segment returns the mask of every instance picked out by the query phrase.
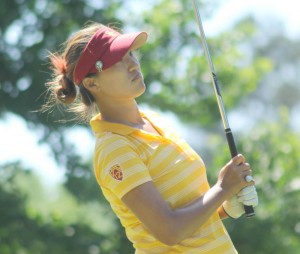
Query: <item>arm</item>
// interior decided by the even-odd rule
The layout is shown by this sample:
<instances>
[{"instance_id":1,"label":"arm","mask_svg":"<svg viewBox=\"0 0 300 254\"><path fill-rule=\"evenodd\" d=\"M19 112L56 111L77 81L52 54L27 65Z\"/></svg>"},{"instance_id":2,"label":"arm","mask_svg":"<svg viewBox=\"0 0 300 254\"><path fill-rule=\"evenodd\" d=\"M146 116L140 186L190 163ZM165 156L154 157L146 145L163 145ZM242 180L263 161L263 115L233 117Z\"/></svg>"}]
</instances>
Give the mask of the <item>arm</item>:
<instances>
[{"instance_id":1,"label":"arm","mask_svg":"<svg viewBox=\"0 0 300 254\"><path fill-rule=\"evenodd\" d=\"M123 202L127 205L158 240L168 245L174 245L190 235L210 217L212 213L218 209L218 208L226 198L226 193L217 185L214 186L200 198L196 200L196 201L185 207L174 210L171 209L161 196L152 182L148 182L134 189L128 193L122 198Z\"/></svg>"},{"instance_id":2,"label":"arm","mask_svg":"<svg viewBox=\"0 0 300 254\"><path fill-rule=\"evenodd\" d=\"M245 164L240 164L244 162L243 157L238 156L233 159L221 170L217 183L202 196L193 202L184 207L172 210L157 190L152 182L148 182L137 187L125 194L122 200L127 206L152 233L158 240L168 245L174 245L188 237L200 227L214 212L220 208L223 202L231 196L235 194L241 189L250 184L245 182L244 176L250 172L250 168Z\"/></svg>"}]
</instances>

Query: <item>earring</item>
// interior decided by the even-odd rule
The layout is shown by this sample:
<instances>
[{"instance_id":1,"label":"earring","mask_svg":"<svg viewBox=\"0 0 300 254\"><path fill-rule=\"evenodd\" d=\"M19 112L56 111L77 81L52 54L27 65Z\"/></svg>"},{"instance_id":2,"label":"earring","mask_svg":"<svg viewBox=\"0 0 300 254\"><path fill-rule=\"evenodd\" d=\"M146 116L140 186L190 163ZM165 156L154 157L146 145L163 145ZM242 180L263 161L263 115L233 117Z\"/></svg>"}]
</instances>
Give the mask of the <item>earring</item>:
<instances>
[{"instance_id":1,"label":"earring","mask_svg":"<svg viewBox=\"0 0 300 254\"><path fill-rule=\"evenodd\" d=\"M98 60L100 61L96 61L95 66L99 73L100 72L102 71L103 64L102 61Z\"/></svg>"}]
</instances>

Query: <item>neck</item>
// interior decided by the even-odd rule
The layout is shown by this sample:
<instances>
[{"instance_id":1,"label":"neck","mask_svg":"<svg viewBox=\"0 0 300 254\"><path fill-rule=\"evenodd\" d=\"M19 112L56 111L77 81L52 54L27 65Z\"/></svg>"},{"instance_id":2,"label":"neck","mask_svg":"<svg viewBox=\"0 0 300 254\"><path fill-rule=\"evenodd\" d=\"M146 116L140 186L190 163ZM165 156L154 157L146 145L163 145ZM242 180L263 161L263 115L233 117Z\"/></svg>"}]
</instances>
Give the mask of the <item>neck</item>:
<instances>
[{"instance_id":1,"label":"neck","mask_svg":"<svg viewBox=\"0 0 300 254\"><path fill-rule=\"evenodd\" d=\"M109 105L108 104L102 105L98 104L101 114L103 120L111 122L125 124L133 127L137 127L144 124L143 118L141 117L139 109L137 104L135 100L131 100L133 101L128 101L118 102L118 104L115 100L114 103Z\"/></svg>"}]
</instances>

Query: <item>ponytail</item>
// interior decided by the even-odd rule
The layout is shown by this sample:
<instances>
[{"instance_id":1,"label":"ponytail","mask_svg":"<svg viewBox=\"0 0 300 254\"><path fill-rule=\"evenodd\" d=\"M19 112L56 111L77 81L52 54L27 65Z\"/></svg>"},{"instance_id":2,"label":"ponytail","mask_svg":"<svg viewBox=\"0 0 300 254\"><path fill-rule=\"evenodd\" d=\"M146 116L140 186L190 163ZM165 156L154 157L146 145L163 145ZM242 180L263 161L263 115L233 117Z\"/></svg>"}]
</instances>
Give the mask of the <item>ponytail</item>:
<instances>
[{"instance_id":1,"label":"ponytail","mask_svg":"<svg viewBox=\"0 0 300 254\"><path fill-rule=\"evenodd\" d=\"M52 79L46 83L49 97L45 104L42 107L41 111L44 112L48 111L52 112L52 107L62 105L68 107L67 111L74 114L74 119L78 122L88 122L94 115L98 113L98 108L92 95L82 84L76 85L73 80L73 73L81 53L92 36L102 25L97 23L92 23L87 26L73 35L70 39L65 42L65 48L63 48L62 53L53 53L49 52L50 68L52 75Z\"/></svg>"}]
</instances>

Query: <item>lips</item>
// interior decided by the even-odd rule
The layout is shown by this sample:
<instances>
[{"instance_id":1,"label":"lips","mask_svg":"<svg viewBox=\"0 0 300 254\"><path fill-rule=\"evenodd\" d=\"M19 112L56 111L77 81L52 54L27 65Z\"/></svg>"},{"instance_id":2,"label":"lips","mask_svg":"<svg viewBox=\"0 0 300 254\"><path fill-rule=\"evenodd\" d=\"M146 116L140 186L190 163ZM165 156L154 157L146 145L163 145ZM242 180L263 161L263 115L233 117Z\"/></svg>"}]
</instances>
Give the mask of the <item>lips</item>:
<instances>
[{"instance_id":1,"label":"lips","mask_svg":"<svg viewBox=\"0 0 300 254\"><path fill-rule=\"evenodd\" d=\"M141 73L139 72L137 72L134 76L132 80L133 81L134 81L143 77Z\"/></svg>"}]
</instances>

